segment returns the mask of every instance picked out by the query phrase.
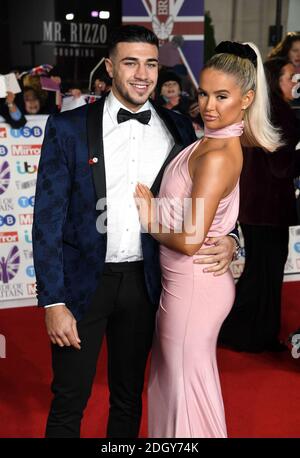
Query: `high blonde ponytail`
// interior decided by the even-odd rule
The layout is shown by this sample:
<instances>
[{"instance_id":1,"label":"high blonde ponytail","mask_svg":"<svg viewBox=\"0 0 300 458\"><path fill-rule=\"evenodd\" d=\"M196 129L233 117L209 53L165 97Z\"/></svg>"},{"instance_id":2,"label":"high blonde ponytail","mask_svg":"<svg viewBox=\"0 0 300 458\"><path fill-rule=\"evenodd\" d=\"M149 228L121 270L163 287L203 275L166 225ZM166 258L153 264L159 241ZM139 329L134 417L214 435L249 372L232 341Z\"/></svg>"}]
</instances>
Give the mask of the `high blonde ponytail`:
<instances>
[{"instance_id":1,"label":"high blonde ponytail","mask_svg":"<svg viewBox=\"0 0 300 458\"><path fill-rule=\"evenodd\" d=\"M244 132L241 140L244 145L251 146L260 147L270 152L273 152L284 144L281 138L281 130L272 125L270 114L270 106L267 82L260 53L257 47L252 43L242 43L245 45L249 45L254 51L256 55L256 63L254 64L249 58L243 57L227 52L222 52L213 56L206 64L204 68L213 68L235 76L237 81L241 88L242 94L245 95L249 90L253 90L255 94L253 102L244 112Z\"/></svg>"},{"instance_id":2,"label":"high blonde ponytail","mask_svg":"<svg viewBox=\"0 0 300 458\"><path fill-rule=\"evenodd\" d=\"M255 52L257 56L256 79L255 90L255 96L253 102L247 110L245 110L244 121L244 142L250 146L259 146L268 151L273 152L284 144L281 137L281 130L272 125L270 114L270 109L269 92L261 55L257 47L252 42L247 43Z\"/></svg>"}]
</instances>

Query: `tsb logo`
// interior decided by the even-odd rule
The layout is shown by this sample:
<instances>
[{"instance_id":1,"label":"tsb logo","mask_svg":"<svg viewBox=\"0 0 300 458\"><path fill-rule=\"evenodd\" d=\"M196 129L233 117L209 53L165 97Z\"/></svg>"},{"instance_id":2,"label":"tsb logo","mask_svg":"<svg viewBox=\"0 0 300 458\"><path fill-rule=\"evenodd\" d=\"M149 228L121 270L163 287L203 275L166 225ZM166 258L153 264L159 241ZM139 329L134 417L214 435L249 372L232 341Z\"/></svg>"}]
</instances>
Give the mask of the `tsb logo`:
<instances>
[{"instance_id":1,"label":"tsb logo","mask_svg":"<svg viewBox=\"0 0 300 458\"><path fill-rule=\"evenodd\" d=\"M2 145L0 145L0 156L2 156L2 157L7 155L8 154L8 150L6 146Z\"/></svg>"},{"instance_id":2,"label":"tsb logo","mask_svg":"<svg viewBox=\"0 0 300 458\"><path fill-rule=\"evenodd\" d=\"M32 266L29 266L26 268L26 272L27 276L31 277L32 279L35 275L34 266L30 265Z\"/></svg>"},{"instance_id":3,"label":"tsb logo","mask_svg":"<svg viewBox=\"0 0 300 458\"><path fill-rule=\"evenodd\" d=\"M34 196L29 197L21 196L18 200L19 206L23 208L27 208L29 206L34 207Z\"/></svg>"},{"instance_id":4,"label":"tsb logo","mask_svg":"<svg viewBox=\"0 0 300 458\"><path fill-rule=\"evenodd\" d=\"M5 225L9 226L13 226L15 224L16 220L16 219L13 215L9 214L4 216L0 215L0 227Z\"/></svg>"},{"instance_id":5,"label":"tsb logo","mask_svg":"<svg viewBox=\"0 0 300 458\"><path fill-rule=\"evenodd\" d=\"M38 126L33 126L32 128L25 126L20 129L15 129L11 128L10 131L11 135L15 138L19 138L21 137L28 138L33 136L34 137L38 137L42 136L43 132L41 128Z\"/></svg>"}]
</instances>

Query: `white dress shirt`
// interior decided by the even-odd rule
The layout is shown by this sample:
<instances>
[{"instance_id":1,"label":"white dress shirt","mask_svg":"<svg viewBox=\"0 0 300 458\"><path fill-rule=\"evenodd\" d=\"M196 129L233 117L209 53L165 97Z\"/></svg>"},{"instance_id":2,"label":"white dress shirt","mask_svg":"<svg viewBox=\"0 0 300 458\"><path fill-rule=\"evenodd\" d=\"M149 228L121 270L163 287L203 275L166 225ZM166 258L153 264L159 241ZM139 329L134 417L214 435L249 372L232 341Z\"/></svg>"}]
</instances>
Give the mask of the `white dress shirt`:
<instances>
[{"instance_id":1,"label":"white dress shirt","mask_svg":"<svg viewBox=\"0 0 300 458\"><path fill-rule=\"evenodd\" d=\"M106 262L129 262L138 261L143 259L141 244L139 216L133 196L137 182L143 183L150 188L166 158L174 144L174 139L149 101L144 104L137 112L151 109L151 118L147 126L134 119L118 124L117 115L120 108L130 111L127 107L121 104L111 91L105 101L103 115L103 136L107 199L107 243ZM45 307L50 307L59 304L52 304Z\"/></svg>"}]
</instances>

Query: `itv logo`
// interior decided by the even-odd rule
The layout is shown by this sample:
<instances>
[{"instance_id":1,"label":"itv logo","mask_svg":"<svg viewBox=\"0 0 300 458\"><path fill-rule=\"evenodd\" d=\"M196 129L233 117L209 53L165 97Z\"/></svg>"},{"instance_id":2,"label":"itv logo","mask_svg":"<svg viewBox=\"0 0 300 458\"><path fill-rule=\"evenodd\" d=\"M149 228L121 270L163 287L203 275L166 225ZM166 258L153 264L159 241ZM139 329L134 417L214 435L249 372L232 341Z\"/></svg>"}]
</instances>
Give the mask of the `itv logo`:
<instances>
[{"instance_id":1,"label":"itv logo","mask_svg":"<svg viewBox=\"0 0 300 458\"><path fill-rule=\"evenodd\" d=\"M28 243L32 243L32 239L31 235L28 230L25 230L24 233L25 241Z\"/></svg>"},{"instance_id":2,"label":"itv logo","mask_svg":"<svg viewBox=\"0 0 300 458\"><path fill-rule=\"evenodd\" d=\"M32 174L37 172L38 166L29 164L26 160L22 165L20 161L17 161L16 164L16 168L18 173L21 174Z\"/></svg>"}]
</instances>

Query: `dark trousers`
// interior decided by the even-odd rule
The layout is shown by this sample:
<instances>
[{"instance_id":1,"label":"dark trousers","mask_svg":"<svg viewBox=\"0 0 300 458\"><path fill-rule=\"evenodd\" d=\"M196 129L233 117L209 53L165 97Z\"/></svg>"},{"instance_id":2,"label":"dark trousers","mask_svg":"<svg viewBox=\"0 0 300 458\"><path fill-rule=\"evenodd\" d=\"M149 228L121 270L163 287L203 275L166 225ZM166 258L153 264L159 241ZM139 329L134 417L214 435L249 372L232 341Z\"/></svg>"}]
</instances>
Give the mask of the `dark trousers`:
<instances>
[{"instance_id":1,"label":"dark trousers","mask_svg":"<svg viewBox=\"0 0 300 458\"><path fill-rule=\"evenodd\" d=\"M271 349L279 340L279 336L281 320L281 292L285 265L288 253L289 227L263 226L241 224L245 245L246 258L244 270L236 286L236 298L232 309L222 326L219 336L219 342L240 351L258 352Z\"/></svg>"},{"instance_id":2,"label":"dark trousers","mask_svg":"<svg viewBox=\"0 0 300 458\"><path fill-rule=\"evenodd\" d=\"M54 377L52 384L52 391L54 395L48 419L46 431L46 437L80 437L80 426L83 413L90 395L97 365L97 361L104 334L106 334L108 354L108 379L110 394L110 405L107 429L107 437L138 437L142 408L142 396L145 368L152 341L156 308L149 300L144 280L143 262L134 262L130 263L107 263L96 293L89 309L83 319L77 323L78 332L81 340L81 350L77 350L73 347L61 347L52 344L52 361Z\"/></svg>"}]
</instances>

